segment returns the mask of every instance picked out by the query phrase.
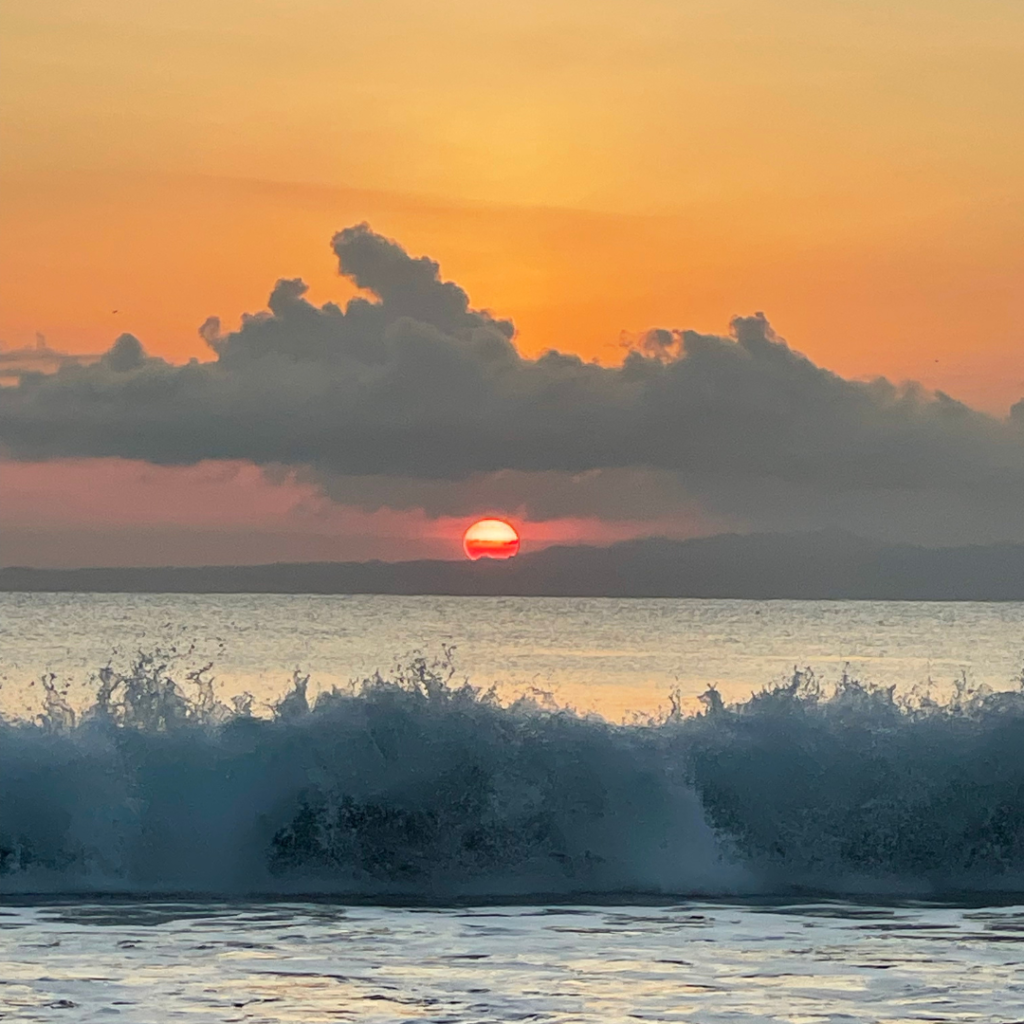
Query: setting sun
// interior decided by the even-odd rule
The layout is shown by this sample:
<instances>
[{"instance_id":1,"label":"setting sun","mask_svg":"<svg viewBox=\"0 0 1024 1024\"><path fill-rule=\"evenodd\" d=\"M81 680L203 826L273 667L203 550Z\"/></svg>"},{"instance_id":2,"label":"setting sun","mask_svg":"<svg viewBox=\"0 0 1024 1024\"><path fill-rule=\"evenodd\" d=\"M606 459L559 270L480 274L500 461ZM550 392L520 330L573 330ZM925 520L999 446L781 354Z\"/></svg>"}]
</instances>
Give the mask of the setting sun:
<instances>
[{"instance_id":1,"label":"setting sun","mask_svg":"<svg viewBox=\"0 0 1024 1024\"><path fill-rule=\"evenodd\" d=\"M463 538L463 545L466 555L471 559L476 560L483 557L505 559L515 556L519 552L520 540L517 532L510 524L502 520L490 518L478 521L468 528Z\"/></svg>"}]
</instances>

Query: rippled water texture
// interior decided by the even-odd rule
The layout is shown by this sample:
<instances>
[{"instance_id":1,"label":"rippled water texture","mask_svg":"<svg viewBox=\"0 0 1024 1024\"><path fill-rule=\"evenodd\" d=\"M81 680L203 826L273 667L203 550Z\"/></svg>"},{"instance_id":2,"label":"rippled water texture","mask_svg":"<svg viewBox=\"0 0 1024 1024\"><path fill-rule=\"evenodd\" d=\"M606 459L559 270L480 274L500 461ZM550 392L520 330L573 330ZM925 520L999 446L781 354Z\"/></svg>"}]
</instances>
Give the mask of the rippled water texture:
<instances>
[{"instance_id":1,"label":"rippled water texture","mask_svg":"<svg viewBox=\"0 0 1024 1024\"><path fill-rule=\"evenodd\" d=\"M415 648L437 654L442 643L456 645L459 670L484 689L495 683L506 696L535 686L584 711L595 710L616 722L632 711L650 712L667 707L669 691L677 687L693 709L696 696L714 682L728 699L741 699L789 674L799 664L834 682L846 664L859 680L906 689L932 681L946 687L961 673L999 690L1014 685L1024 665L1024 605L1016 603L842 602L477 598L256 595L0 594L0 706L23 712L37 707L26 685L45 670L72 684L72 697L86 704L95 696L87 678L112 657L122 666L135 651L195 643L196 657L214 661L214 673L224 694L247 690L265 702L282 696L295 669L310 674L313 691L388 669Z\"/></svg>"},{"instance_id":2,"label":"rippled water texture","mask_svg":"<svg viewBox=\"0 0 1024 1024\"><path fill-rule=\"evenodd\" d=\"M537 1021L843 1022L978 1021L988 1024L1020 1020L1024 997L1020 952L1024 933L1024 909L1015 906L980 910L935 906L875 907L838 903L774 906L695 903L666 907L484 907L465 909L344 908L313 903L232 905L138 902L6 907L0 919L0 1013L16 1021L118 1021L154 1024L176 1020L237 1022L420 1021L446 1022Z\"/></svg>"}]
</instances>

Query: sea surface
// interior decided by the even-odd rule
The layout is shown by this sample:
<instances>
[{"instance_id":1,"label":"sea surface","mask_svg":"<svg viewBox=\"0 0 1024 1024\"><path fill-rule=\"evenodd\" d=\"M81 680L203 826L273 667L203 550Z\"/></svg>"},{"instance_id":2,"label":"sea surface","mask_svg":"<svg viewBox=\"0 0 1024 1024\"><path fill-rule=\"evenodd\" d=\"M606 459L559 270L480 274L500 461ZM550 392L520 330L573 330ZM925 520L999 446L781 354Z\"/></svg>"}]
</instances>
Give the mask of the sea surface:
<instances>
[{"instance_id":1,"label":"sea surface","mask_svg":"<svg viewBox=\"0 0 1024 1024\"><path fill-rule=\"evenodd\" d=\"M287 692L294 670L310 675L314 691L389 671L416 650L435 657L444 645L454 647L457 671L479 687L497 685L505 697L532 689L550 692L561 702L620 721L624 715L667 708L669 694L677 687L694 708L697 695L714 685L736 700L807 667L826 681L836 681L845 669L859 679L904 690L931 684L947 688L965 672L973 682L1001 689L1017 685L1024 669L1024 603L588 599L286 595L30 594L0 594L0 706L30 713L36 696L25 688L44 671L55 672L79 703L91 699L90 676L108 662L124 667L135 653L194 649L189 666L210 662L223 693L250 692L269 704Z\"/></svg>"},{"instance_id":2,"label":"sea surface","mask_svg":"<svg viewBox=\"0 0 1024 1024\"><path fill-rule=\"evenodd\" d=\"M0 917L0 1010L5 1020L142 1024L169 1021L252 1022L552 1022L767 1022L1019 1022L1024 1001L1024 974L1020 964L1024 911L1021 907L869 906L832 901L761 905L695 901L665 906L501 906L433 908L347 907L326 903L74 902L5 906Z\"/></svg>"},{"instance_id":3,"label":"sea surface","mask_svg":"<svg viewBox=\"0 0 1024 1024\"><path fill-rule=\"evenodd\" d=\"M10 594L0 599L0 1019L23 1021L591 1021L986 1022L1024 1021L1024 605L989 604Z\"/></svg>"}]
</instances>

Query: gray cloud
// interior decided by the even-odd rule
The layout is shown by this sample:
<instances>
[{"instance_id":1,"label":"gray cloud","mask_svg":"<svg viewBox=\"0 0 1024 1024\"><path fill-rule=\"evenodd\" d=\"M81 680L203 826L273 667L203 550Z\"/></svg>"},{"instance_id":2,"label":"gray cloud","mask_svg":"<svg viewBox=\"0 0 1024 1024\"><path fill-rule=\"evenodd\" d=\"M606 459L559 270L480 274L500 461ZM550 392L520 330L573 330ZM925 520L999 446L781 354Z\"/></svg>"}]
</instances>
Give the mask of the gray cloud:
<instances>
[{"instance_id":1,"label":"gray cloud","mask_svg":"<svg viewBox=\"0 0 1024 1024\"><path fill-rule=\"evenodd\" d=\"M177 366L147 355L136 338L125 334L93 365L62 364L53 374L24 374L17 385L0 389L0 439L12 458L119 456L167 464L241 458L265 465L307 466L339 500L466 512L466 505L503 507L514 491L523 505L548 514L611 514L654 517L696 501L714 516L738 517L755 525L843 523L878 533L934 519L933 534L960 540L981 512L987 534L1023 533L1016 510L1024 494L1023 406L1004 422L919 387L847 380L815 365L778 338L762 314L734 319L729 337L660 329L646 334L619 367L605 368L554 350L532 361L516 352L512 323L471 307L465 291L440 277L437 263L410 255L363 224L343 230L332 240L340 271L377 299L354 298L346 306L310 304L301 280L279 280L264 312L244 317L240 330L224 334L214 317L200 328L215 358ZM922 502L938 503L922 516Z\"/></svg>"},{"instance_id":2,"label":"gray cloud","mask_svg":"<svg viewBox=\"0 0 1024 1024\"><path fill-rule=\"evenodd\" d=\"M577 474L552 471L528 472L509 470L477 474L462 480L425 480L408 477L370 476L337 476L313 470L300 471L299 478L318 484L331 499L370 511L382 508L400 510L421 509L429 516L482 514L492 512L520 512L532 520L545 520L567 515L596 517L609 520L657 520L678 519L680 528L723 528L738 524L720 518L713 521L690 496L676 473L643 469L622 468L593 470Z\"/></svg>"},{"instance_id":3,"label":"gray cloud","mask_svg":"<svg viewBox=\"0 0 1024 1024\"><path fill-rule=\"evenodd\" d=\"M0 349L0 382L7 381L14 383L25 374L35 373L50 373L65 365L74 364L84 364L96 361L100 356L87 354L71 354L49 346L44 336L37 333L35 346L12 349Z\"/></svg>"}]
</instances>

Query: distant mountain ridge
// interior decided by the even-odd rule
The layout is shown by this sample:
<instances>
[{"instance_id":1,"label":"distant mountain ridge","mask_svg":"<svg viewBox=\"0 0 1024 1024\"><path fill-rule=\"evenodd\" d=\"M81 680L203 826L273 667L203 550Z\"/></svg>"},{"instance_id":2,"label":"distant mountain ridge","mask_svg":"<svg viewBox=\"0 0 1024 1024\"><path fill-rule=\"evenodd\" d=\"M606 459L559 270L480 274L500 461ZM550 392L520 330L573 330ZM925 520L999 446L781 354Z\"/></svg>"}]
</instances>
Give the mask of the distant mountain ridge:
<instances>
[{"instance_id":1,"label":"distant mountain ridge","mask_svg":"<svg viewBox=\"0 0 1024 1024\"><path fill-rule=\"evenodd\" d=\"M656 538L622 542L609 547L561 546L525 554L506 562L429 560L398 562L277 563L268 565L143 568L38 569L15 567L0 569L0 592L307 593L481 596L656 597L784 599L972 600L987 601L1024 600L1024 544L937 548L884 544L845 533L828 531L802 534L728 534L683 541Z\"/></svg>"}]
</instances>

